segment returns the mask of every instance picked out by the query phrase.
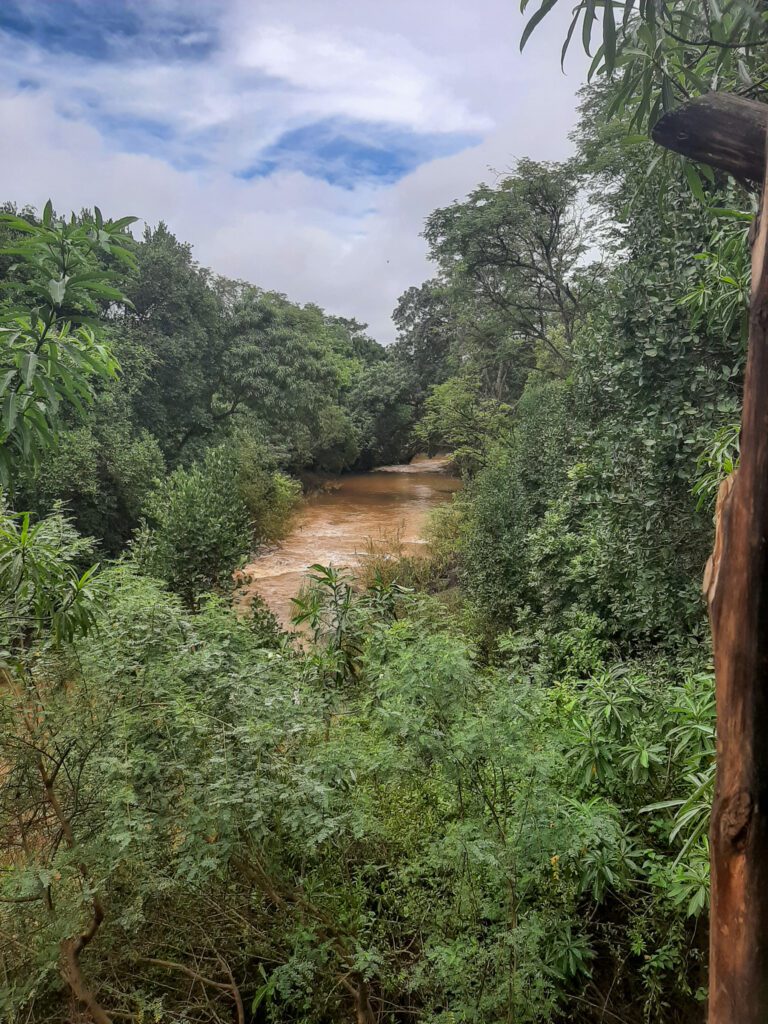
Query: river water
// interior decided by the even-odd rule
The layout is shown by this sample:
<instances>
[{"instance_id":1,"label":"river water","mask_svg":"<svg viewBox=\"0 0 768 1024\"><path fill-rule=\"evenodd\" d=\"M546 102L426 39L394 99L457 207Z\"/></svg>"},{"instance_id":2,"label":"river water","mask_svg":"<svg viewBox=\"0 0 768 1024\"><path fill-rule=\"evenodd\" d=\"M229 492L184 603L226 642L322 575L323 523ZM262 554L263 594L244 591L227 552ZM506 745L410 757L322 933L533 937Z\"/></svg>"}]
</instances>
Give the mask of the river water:
<instances>
[{"instance_id":1,"label":"river water","mask_svg":"<svg viewBox=\"0 0 768 1024\"><path fill-rule=\"evenodd\" d=\"M396 541L402 552L412 554L424 550L424 530L429 512L437 505L448 500L460 486L460 481L448 473L449 461L446 457L433 458L417 457L412 463L381 468L373 472L343 476L323 490L307 499L299 511L286 538L274 549L254 560L244 571L246 581L237 603L246 604L253 593L260 595L283 625L289 625L292 609L291 599L297 595L308 568L315 563L354 568L370 544L389 547Z\"/></svg>"}]
</instances>

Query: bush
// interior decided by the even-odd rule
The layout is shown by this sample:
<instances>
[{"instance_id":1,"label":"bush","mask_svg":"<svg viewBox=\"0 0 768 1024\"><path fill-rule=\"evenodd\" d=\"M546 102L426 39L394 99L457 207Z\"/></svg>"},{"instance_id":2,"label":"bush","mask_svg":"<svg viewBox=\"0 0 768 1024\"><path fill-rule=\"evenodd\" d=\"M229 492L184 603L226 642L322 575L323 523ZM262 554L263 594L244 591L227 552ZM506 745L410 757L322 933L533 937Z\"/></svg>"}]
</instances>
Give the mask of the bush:
<instances>
[{"instance_id":1,"label":"bush","mask_svg":"<svg viewBox=\"0 0 768 1024\"><path fill-rule=\"evenodd\" d=\"M139 523L146 497L153 485L165 472L165 462L156 437L144 430L135 431L125 419L118 416L109 421L105 418L93 424L71 427L62 431L58 445L45 453L38 474L29 473L22 483L19 505L45 516L58 501L70 510L78 530L97 539L108 554L115 555L122 549Z\"/></svg>"},{"instance_id":2,"label":"bush","mask_svg":"<svg viewBox=\"0 0 768 1024\"><path fill-rule=\"evenodd\" d=\"M255 544L276 540L287 531L291 512L298 501L300 488L297 482L270 467L268 458L256 441L244 439L242 443L218 446L207 450L200 461L187 468L179 467L151 493L146 503L147 524L140 532L134 550L140 566L146 571L164 580L193 607L202 593L229 586L233 570L243 562Z\"/></svg>"},{"instance_id":3,"label":"bush","mask_svg":"<svg viewBox=\"0 0 768 1024\"><path fill-rule=\"evenodd\" d=\"M606 665L599 621L579 619L548 656L596 667L588 679L572 674L548 686L524 685L526 653L507 644L508 665L483 668L470 640L439 624L422 599L380 584L358 595L339 572L316 566L307 611L317 642L294 651L279 641L269 621L239 619L226 600L207 598L194 613L160 586L124 564L78 581L69 564L77 537L58 519L30 531L18 517L0 524L0 592L6 594L0 639L12 654L4 671L11 683L0 702L0 762L12 767L0 781L0 803L13 811L1 833L0 932L15 937L4 954L0 1007L8 1018L59 1024L73 1018L60 948L90 925L94 936L82 971L110 1015L230 1020L234 1004L259 1007L273 1024L350 1019L365 1003L430 1024L447 1021L540 1024L563 1018L587 1024L595 999L608 1020L640 1007L648 1024L692 1020L706 898L705 827L714 754L713 687L697 660ZM170 478L165 494L175 510L208 511L214 500L181 502L225 480L227 453L216 449L200 466ZM50 633L51 610L69 622L57 648ZM45 729L28 714L30 691ZM189 985L190 971L214 983Z\"/></svg>"},{"instance_id":4,"label":"bush","mask_svg":"<svg viewBox=\"0 0 768 1024\"><path fill-rule=\"evenodd\" d=\"M565 482L569 455L574 443L574 421L571 390L569 382L530 383L518 404L514 426L507 438L487 449L484 465L459 501L463 511L459 546L462 580L485 620L495 628L516 624L522 610L529 606L536 606L539 599L537 587L529 577L529 565L534 554L529 535L543 519L548 505L561 491Z\"/></svg>"},{"instance_id":5,"label":"bush","mask_svg":"<svg viewBox=\"0 0 768 1024\"><path fill-rule=\"evenodd\" d=\"M251 439L238 439L236 462L236 487L248 511L255 539L261 543L269 543L280 539L287 533L293 513L300 499L301 487L298 481L271 466L271 461L261 444Z\"/></svg>"},{"instance_id":6,"label":"bush","mask_svg":"<svg viewBox=\"0 0 768 1024\"><path fill-rule=\"evenodd\" d=\"M226 584L237 565L243 561L251 548L253 535L251 518L238 486L239 463L236 453L227 447L209 448L202 461L188 468L178 468L150 495L146 503L146 512L150 525L141 530L134 551L142 569L164 580L192 607L202 593Z\"/></svg>"}]
</instances>

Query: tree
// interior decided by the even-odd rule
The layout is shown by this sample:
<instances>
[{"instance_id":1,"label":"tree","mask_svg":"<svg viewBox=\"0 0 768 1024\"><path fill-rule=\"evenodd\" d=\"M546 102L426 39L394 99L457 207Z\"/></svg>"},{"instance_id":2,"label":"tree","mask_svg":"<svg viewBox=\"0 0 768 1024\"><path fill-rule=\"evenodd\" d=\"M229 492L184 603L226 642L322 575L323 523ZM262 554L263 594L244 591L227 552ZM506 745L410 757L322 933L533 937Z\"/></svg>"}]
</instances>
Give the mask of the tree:
<instances>
[{"instance_id":1,"label":"tree","mask_svg":"<svg viewBox=\"0 0 768 1024\"><path fill-rule=\"evenodd\" d=\"M103 330L98 318L99 302L123 303L123 294L110 283L114 276L99 265L104 256L131 264L125 230L136 218L105 222L97 208L92 220L60 222L48 201L39 225L6 212L0 222L20 237L14 246L4 249L22 264L17 280L5 282L13 291L2 329L3 395L0 465L6 487L13 489L18 471L30 467L55 440L63 406L73 406L80 412L94 398L91 378L106 380L115 375L118 366L103 338ZM40 674L31 648L40 643L53 658L62 646L87 633L95 621L99 581L94 567L81 574L76 564L91 553L89 542L80 540L64 518L55 514L34 525L28 515L3 514L0 530L0 603L4 652L0 677L9 697L3 731L15 746L25 746L35 754L26 764L35 777L34 791L22 786L16 792L14 837L18 830L20 848L28 850L26 826L33 819L43 831L52 830L72 862L78 891L77 912L59 929L60 973L75 999L87 1008L96 1024L111 1022L85 979L79 957L100 930L105 912L91 871L78 856L78 841L73 825L74 811L60 802L55 779L64 759L47 742L48 679ZM45 877L39 875L35 890L22 901L41 902L56 916ZM23 759L16 757L9 763L10 774L18 773ZM70 706L69 717L87 731ZM5 871L17 868L13 856Z\"/></svg>"},{"instance_id":2,"label":"tree","mask_svg":"<svg viewBox=\"0 0 768 1024\"><path fill-rule=\"evenodd\" d=\"M466 291L469 301L499 313L502 330L519 344L521 357L531 365L534 347L546 352L561 371L567 368L578 317L582 313L585 298L576 281L576 269L586 250L586 225L575 204L577 189L573 167L521 160L512 175L503 178L495 188L482 184L465 201L434 212L428 219L424 232L432 259L436 261L445 279Z\"/></svg>"},{"instance_id":3,"label":"tree","mask_svg":"<svg viewBox=\"0 0 768 1024\"><path fill-rule=\"evenodd\" d=\"M429 449L446 448L451 450L461 470L472 473L483 463L492 442L503 437L510 424L510 407L484 396L480 382L475 378L463 374L434 387L425 403L424 413L415 430L416 435Z\"/></svg>"},{"instance_id":4,"label":"tree","mask_svg":"<svg viewBox=\"0 0 768 1024\"><path fill-rule=\"evenodd\" d=\"M686 100L714 89L732 90L757 99L768 94L766 51L768 28L763 4L758 0L713 4L706 0L687 0L671 3L648 2L636 5L634 0L599 4L592 0L578 0L561 54L563 60L579 23L583 47L589 55L599 8L602 12L602 30L589 73L590 79L595 75L616 81L608 111L610 116L626 114L630 125L641 128L654 124L660 115ZM558 0L544 0L528 22L521 38L521 50L539 23L554 7ZM521 0L521 10L526 11L529 0Z\"/></svg>"},{"instance_id":5,"label":"tree","mask_svg":"<svg viewBox=\"0 0 768 1024\"><path fill-rule=\"evenodd\" d=\"M394 359L405 364L414 376L422 399L432 385L443 383L458 367L457 351L461 339L450 286L434 278L420 286L407 289L400 297L392 316L398 332L398 338L391 350Z\"/></svg>"},{"instance_id":6,"label":"tree","mask_svg":"<svg viewBox=\"0 0 768 1024\"><path fill-rule=\"evenodd\" d=\"M125 285L132 304L120 322L120 354L127 353L133 373L129 382L135 419L155 435L168 459L175 463L192 437L208 435L214 427L212 403L222 371L221 308L212 287L211 275L194 262L190 246L179 242L163 222L154 229L146 228L142 242L137 246L135 270Z\"/></svg>"},{"instance_id":7,"label":"tree","mask_svg":"<svg viewBox=\"0 0 768 1024\"><path fill-rule=\"evenodd\" d=\"M104 270L99 263L106 257L131 265L132 261L125 229L136 220L131 217L105 222L97 207L93 220L80 222L73 215L68 223L56 217L49 200L40 223L33 223L10 213L0 214L0 222L18 237L3 253L14 257L22 272L3 283L11 298L2 312L0 331L2 411L0 415L0 481L8 489L20 464L36 462L43 450L55 442L62 405L81 412L94 398L93 381L111 379L119 367L104 339L104 330L96 318L100 302L123 303L123 293L113 285L116 273Z\"/></svg>"},{"instance_id":8,"label":"tree","mask_svg":"<svg viewBox=\"0 0 768 1024\"><path fill-rule=\"evenodd\" d=\"M365 469L378 464L397 461L407 453L410 430L414 421L415 395L417 388L412 371L395 357L374 362L361 369L350 389L347 401L357 433L359 450L358 461Z\"/></svg>"}]
</instances>

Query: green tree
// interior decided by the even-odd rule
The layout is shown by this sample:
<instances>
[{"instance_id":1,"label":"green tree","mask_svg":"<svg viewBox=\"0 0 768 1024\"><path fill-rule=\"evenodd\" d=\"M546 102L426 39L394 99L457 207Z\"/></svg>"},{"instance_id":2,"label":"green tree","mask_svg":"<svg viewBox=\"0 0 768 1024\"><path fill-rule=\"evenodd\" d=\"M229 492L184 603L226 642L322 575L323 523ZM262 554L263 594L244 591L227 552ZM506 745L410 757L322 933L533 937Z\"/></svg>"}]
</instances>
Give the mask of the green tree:
<instances>
[{"instance_id":1,"label":"green tree","mask_svg":"<svg viewBox=\"0 0 768 1024\"><path fill-rule=\"evenodd\" d=\"M411 287L401 296L393 313L393 319L398 331L398 339L392 347L392 354L396 361L402 362L415 377L419 390L419 397L423 398L432 385L443 383L447 377L455 373L458 367L457 354L460 337L459 325L454 313L451 288L437 280L431 280L418 287Z\"/></svg>"},{"instance_id":2,"label":"green tree","mask_svg":"<svg viewBox=\"0 0 768 1024\"><path fill-rule=\"evenodd\" d=\"M503 377L517 368L530 369L535 366L538 352L545 356L551 371L567 373L576 327L589 296L590 279L577 270L586 250L589 224L576 208L577 186L573 167L521 160L512 174L502 179L496 187L481 185L464 200L430 214L423 232L443 279L460 292L464 309L472 312L480 327L472 329L470 316L465 314L463 327L483 360L483 370L497 399L504 397Z\"/></svg>"},{"instance_id":3,"label":"green tree","mask_svg":"<svg viewBox=\"0 0 768 1024\"><path fill-rule=\"evenodd\" d=\"M416 383L412 371L395 357L374 362L364 367L357 375L346 399L357 431L359 449L358 464L367 468L389 462L397 462L408 453L411 429L414 419Z\"/></svg>"},{"instance_id":4,"label":"green tree","mask_svg":"<svg viewBox=\"0 0 768 1024\"><path fill-rule=\"evenodd\" d=\"M116 274L102 269L99 261L106 257L131 265L126 229L136 218L105 222L97 208L93 221L79 222L74 215L68 223L56 217L49 200L39 224L8 213L0 214L0 223L17 237L3 252L17 261L4 284L9 297L2 311L0 334L2 357L0 444L0 480L8 489L20 465L34 463L42 451L54 443L62 406L74 407L81 415L94 398L93 381L110 379L119 367L105 342L98 316L101 302L123 303L123 293L112 284Z\"/></svg>"},{"instance_id":5,"label":"green tree","mask_svg":"<svg viewBox=\"0 0 768 1024\"><path fill-rule=\"evenodd\" d=\"M483 464L490 445L504 435L510 424L510 407L485 397L479 379L463 376L452 378L433 388L425 403L424 414L415 429L415 436L431 450L446 448L452 451L459 467L470 473L474 472Z\"/></svg>"},{"instance_id":6,"label":"green tree","mask_svg":"<svg viewBox=\"0 0 768 1024\"><path fill-rule=\"evenodd\" d=\"M582 0L574 6L572 19L562 51L563 60L579 23L584 51L591 55L594 34L598 37L589 76L600 75L616 81L608 115L628 113L628 122L641 128L654 123L660 115L685 100L715 89L734 91L759 99L767 92L765 44L768 39L768 26L763 5L755 0L714 6L706 0L689 0L668 4L649 3L638 6L632 1L598 4L591 0ZM541 20L552 10L558 0L544 0L523 30L521 50ZM602 14L602 32L594 32L598 14ZM529 0L522 0L521 10L526 11Z\"/></svg>"}]
</instances>

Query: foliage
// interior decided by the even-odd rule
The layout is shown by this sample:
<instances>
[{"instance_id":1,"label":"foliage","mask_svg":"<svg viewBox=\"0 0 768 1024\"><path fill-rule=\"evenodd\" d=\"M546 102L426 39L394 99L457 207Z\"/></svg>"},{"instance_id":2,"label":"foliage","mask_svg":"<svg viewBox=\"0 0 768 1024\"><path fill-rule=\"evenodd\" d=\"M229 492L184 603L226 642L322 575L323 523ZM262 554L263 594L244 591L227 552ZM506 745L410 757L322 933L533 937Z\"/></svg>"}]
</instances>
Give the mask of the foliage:
<instances>
[{"instance_id":1,"label":"foliage","mask_svg":"<svg viewBox=\"0 0 768 1024\"><path fill-rule=\"evenodd\" d=\"M463 501L463 515L459 530L460 573L467 591L479 605L485 616L499 628L512 621L514 615L531 605L541 607L539 587L528 580L528 565L536 556L529 534L541 522L550 502L555 502L567 483L567 472L578 425L573 405L572 386L560 381L544 383L538 381L526 389L508 428L508 436L501 442L484 450L485 464L471 484Z\"/></svg>"},{"instance_id":2,"label":"foliage","mask_svg":"<svg viewBox=\"0 0 768 1024\"><path fill-rule=\"evenodd\" d=\"M150 488L165 472L201 459L206 448L226 443L258 446L265 465L288 472L308 467L333 472L399 458L408 445L415 399L410 373L401 365L386 361L384 349L365 334L364 326L245 283L219 278L197 265L190 250L161 223L137 242L123 232L129 220L105 223L100 213L84 213L63 225L52 215L47 227L29 210L21 217L9 209L0 224L8 253L2 266L4 285L13 302L7 305L9 347L18 370L6 374L6 406L16 429L3 446L23 506L45 513L57 499L70 508L80 529L94 535L109 554L118 554L139 524ZM37 332L45 332L45 360L27 353L41 338L17 332L16 313L26 315L31 305L40 310ZM53 266L48 244L70 269ZM31 270L42 251L45 257L33 275ZM68 397L55 391L59 385L72 391ZM23 383L23 374L30 376L30 392Z\"/></svg>"},{"instance_id":3,"label":"foliage","mask_svg":"<svg viewBox=\"0 0 768 1024\"><path fill-rule=\"evenodd\" d=\"M221 603L210 599L192 616L156 584L124 565L106 572L93 629L67 649L45 651L45 634L23 650L22 687L4 692L1 757L14 768L0 782L5 819L2 930L16 937L4 953L4 1011L53 1021L69 1019L74 996L96 1013L195 1014L203 1020L225 1019L239 1006L264 1005L272 1021L320 1021L354 1012L372 1023L377 1013L413 1013L424 1019L545 1021L559 1009L587 1021L595 981L607 970L614 980L605 1010L640 1000L650 1021L683 1019L691 972L697 970L698 860L684 848L690 829L675 824L673 803L690 798L689 776L711 764L711 679L691 671L671 691L662 684L665 665L605 667L592 679L543 687L522 684L525 664L483 670L470 643L445 626L438 629L423 598L378 587L356 596L336 572L317 566L314 580L326 595L330 642L355 646L353 686L333 687L317 672L318 654L265 645ZM87 957L61 955L88 928ZM25 713L31 691L44 719Z\"/></svg>"},{"instance_id":4,"label":"foliage","mask_svg":"<svg viewBox=\"0 0 768 1024\"><path fill-rule=\"evenodd\" d=\"M451 378L442 384L434 386L425 402L423 415L414 431L415 436L428 450L450 449L457 465L462 471L475 472L483 462L485 450L491 442L500 438L508 427L510 407L493 399L484 398L479 380L463 376Z\"/></svg>"},{"instance_id":5,"label":"foliage","mask_svg":"<svg viewBox=\"0 0 768 1024\"><path fill-rule=\"evenodd\" d=\"M140 532L135 550L138 563L151 574L163 579L191 605L195 604L199 596L212 588L225 586L235 568L243 561L249 550L253 539L248 510L237 488L238 463L235 453L223 448L210 448L203 460L189 469L179 468L163 481L147 500L145 508L151 525Z\"/></svg>"},{"instance_id":6,"label":"foliage","mask_svg":"<svg viewBox=\"0 0 768 1024\"><path fill-rule=\"evenodd\" d=\"M296 480L276 468L274 460L264 445L243 434L235 437L233 465L234 477L230 485L247 508L255 541L261 544L275 542L284 536L290 523L292 514L300 498L300 486Z\"/></svg>"},{"instance_id":7,"label":"foliage","mask_svg":"<svg viewBox=\"0 0 768 1024\"><path fill-rule=\"evenodd\" d=\"M409 448L409 434L414 419L414 378L409 368L395 359L378 360L363 368L350 389L348 401L358 438L357 443L359 451L358 464L366 468L378 465L397 462Z\"/></svg>"},{"instance_id":8,"label":"foliage","mask_svg":"<svg viewBox=\"0 0 768 1024\"><path fill-rule=\"evenodd\" d=\"M154 435L143 429L136 430L128 418L102 395L97 398L93 414L85 424L63 427L59 432L57 445L41 456L39 472L21 475L18 487L17 504L43 516L59 501L71 511L79 532L98 538L107 554L116 555L122 551L138 525L148 494L165 473L165 464L161 449Z\"/></svg>"},{"instance_id":9,"label":"foliage","mask_svg":"<svg viewBox=\"0 0 768 1024\"><path fill-rule=\"evenodd\" d=\"M277 540L285 531L298 497L298 485L289 477L271 468L263 451L257 444L241 438L241 444L207 448L201 461L188 468L178 467L149 494L144 507L149 523L139 533L134 551L139 564L148 572L164 580L192 606L206 591L229 587L233 571L258 544Z\"/></svg>"},{"instance_id":10,"label":"foliage","mask_svg":"<svg viewBox=\"0 0 768 1024\"><path fill-rule=\"evenodd\" d=\"M55 402L48 412L55 451L16 441L8 466L14 493L40 516L4 509L0 526L0 854L1 1013L11 1021L187 1020L321 1024L353 1017L361 1024L412 1019L430 1024L620 1020L687 1024L706 995L707 831L715 758L713 680L698 578L711 544L711 497L737 463L747 286L744 228L749 197L717 179L691 193L691 175L659 175L642 148L613 146L631 119L645 123L670 77L685 88L717 69L726 81L749 24L745 8L644 7L611 32L613 10L601 8L607 35L596 63L615 78L584 94L576 160L560 166L523 161L508 175L429 217L425 231L436 273L397 304L398 343L385 353L358 324L245 283L216 278L162 224L135 243L94 213L60 226L51 213L2 223L27 238L58 231L101 283L80 293L34 284L48 261L1 265L16 302L9 315L68 344L85 320L122 362L119 380L85 363L75 395L93 400L84 422ZM262 604L234 612L228 592L233 570L255 547L283 533L299 493L289 470L367 468L420 445L452 448L465 490L435 518L429 559L371 546L360 573L315 564L295 604L296 635L283 634ZM143 516L131 555L93 571L94 545L54 503L63 497L79 527L116 555ZM598 11L586 1L573 12L589 29ZM648 189L664 185L665 216Z\"/></svg>"},{"instance_id":11,"label":"foliage","mask_svg":"<svg viewBox=\"0 0 768 1024\"><path fill-rule=\"evenodd\" d=\"M413 376L421 395L427 392L431 385L443 383L445 379L457 371L456 350L456 334L454 325L452 289L438 280L429 280L419 287L411 287L400 297L392 316L398 331L398 339L392 349L394 358L405 365Z\"/></svg>"},{"instance_id":12,"label":"foliage","mask_svg":"<svg viewBox=\"0 0 768 1024\"><path fill-rule=\"evenodd\" d=\"M515 345L515 366L532 362L538 348L546 355L557 373L567 366L576 323L588 295L589 287L576 288L575 269L585 252L590 225L575 205L574 169L569 165L544 164L525 159L518 162L513 174L500 180L495 187L480 185L464 201L430 214L424 232L432 257L446 279L465 293L464 304L480 314L480 329L474 328L486 373L491 369L486 362L493 357L495 331L487 340L483 337L486 318L502 317L503 331ZM495 380L492 392L499 401L507 394L503 380ZM510 373L499 366L495 375Z\"/></svg>"},{"instance_id":13,"label":"foliage","mask_svg":"<svg viewBox=\"0 0 768 1024\"><path fill-rule=\"evenodd\" d=\"M2 347L0 446L0 481L6 489L20 464L33 462L55 441L59 407L67 404L82 413L93 397L91 378L107 379L115 375L118 365L104 340L98 321L93 320L101 301L123 302L122 292L111 283L114 276L100 267L97 256L110 257L131 265L124 229L136 219L129 217L105 222L97 208L94 219L80 223L73 215L69 223L56 218L49 200L40 223L33 223L12 213L0 213L0 225L13 235L13 244L5 247L2 254L14 257L20 267L18 279L3 282L9 299L1 310L0 339Z\"/></svg>"},{"instance_id":14,"label":"foliage","mask_svg":"<svg viewBox=\"0 0 768 1024\"><path fill-rule=\"evenodd\" d=\"M602 30L588 76L604 76L617 81L608 115L629 112L630 126L644 127L686 99L717 89L734 90L755 98L763 97L766 87L765 44L768 32L764 7L755 0L720 5L701 0L686 0L680 3L645 3L638 6L632 1L596 4L595 0L582 0L574 6L572 19L562 51L562 61L580 23L583 49L590 55L598 11L602 16ZM527 23L520 43L522 49L535 28L556 4L557 0L544 0ZM521 10L526 11L529 0L521 0Z\"/></svg>"}]
</instances>

